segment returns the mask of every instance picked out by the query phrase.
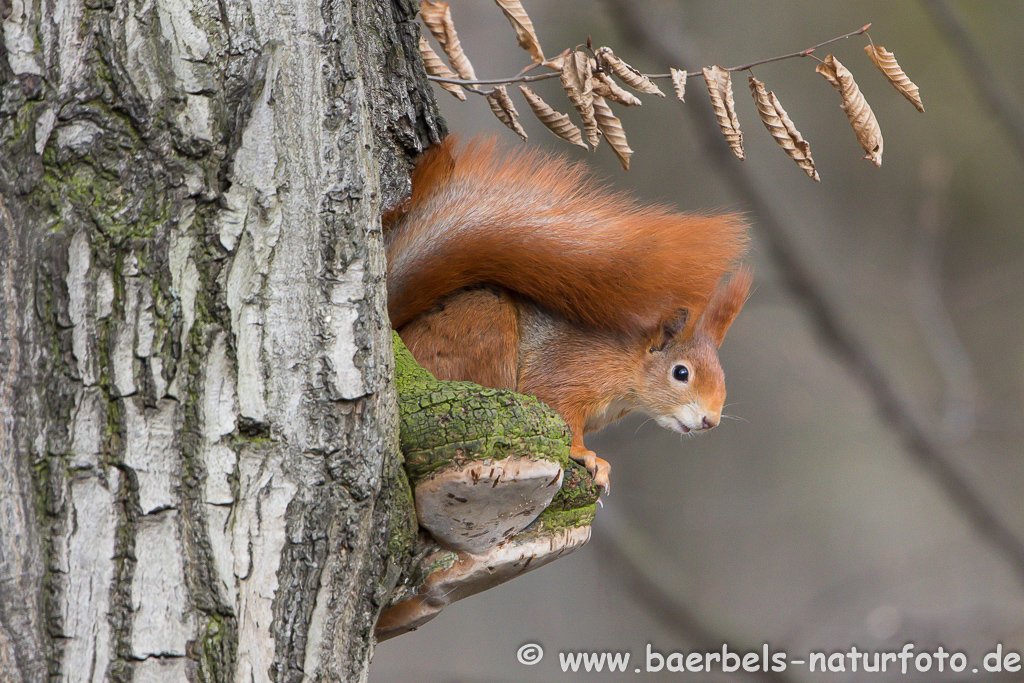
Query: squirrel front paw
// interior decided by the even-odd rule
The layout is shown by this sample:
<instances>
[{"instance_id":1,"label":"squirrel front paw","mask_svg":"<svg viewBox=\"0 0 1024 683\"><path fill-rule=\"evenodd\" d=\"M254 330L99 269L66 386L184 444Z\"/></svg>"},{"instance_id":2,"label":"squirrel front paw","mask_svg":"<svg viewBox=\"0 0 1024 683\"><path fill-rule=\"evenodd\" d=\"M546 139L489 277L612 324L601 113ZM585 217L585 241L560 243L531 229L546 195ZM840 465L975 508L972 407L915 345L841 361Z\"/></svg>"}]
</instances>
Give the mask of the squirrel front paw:
<instances>
[{"instance_id":1,"label":"squirrel front paw","mask_svg":"<svg viewBox=\"0 0 1024 683\"><path fill-rule=\"evenodd\" d=\"M570 450L570 457L584 466L593 477L595 485L599 487L607 495L610 490L610 485L609 478L610 466L608 462L596 456L594 452L585 448L574 446Z\"/></svg>"}]
</instances>

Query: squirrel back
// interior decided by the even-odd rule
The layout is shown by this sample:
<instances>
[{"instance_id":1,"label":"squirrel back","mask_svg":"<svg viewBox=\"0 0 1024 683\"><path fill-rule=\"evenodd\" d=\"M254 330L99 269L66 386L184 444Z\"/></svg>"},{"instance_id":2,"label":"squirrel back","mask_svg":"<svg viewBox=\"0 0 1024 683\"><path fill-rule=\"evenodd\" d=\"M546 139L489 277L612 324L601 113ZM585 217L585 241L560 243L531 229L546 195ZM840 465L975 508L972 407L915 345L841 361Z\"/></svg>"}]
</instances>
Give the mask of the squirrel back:
<instances>
[{"instance_id":1,"label":"squirrel back","mask_svg":"<svg viewBox=\"0 0 1024 683\"><path fill-rule=\"evenodd\" d=\"M626 194L609 191L592 181L580 166L540 152L516 150L514 154L499 154L492 140L475 140L460 146L450 137L426 153L414 172L410 199L384 217L389 266L388 299L392 326L398 330L458 289L485 284L498 285L583 326L621 331L654 330L685 308L692 322L700 318L722 276L734 267L746 247L746 224L737 214L683 214L657 206L642 205Z\"/></svg>"}]
</instances>

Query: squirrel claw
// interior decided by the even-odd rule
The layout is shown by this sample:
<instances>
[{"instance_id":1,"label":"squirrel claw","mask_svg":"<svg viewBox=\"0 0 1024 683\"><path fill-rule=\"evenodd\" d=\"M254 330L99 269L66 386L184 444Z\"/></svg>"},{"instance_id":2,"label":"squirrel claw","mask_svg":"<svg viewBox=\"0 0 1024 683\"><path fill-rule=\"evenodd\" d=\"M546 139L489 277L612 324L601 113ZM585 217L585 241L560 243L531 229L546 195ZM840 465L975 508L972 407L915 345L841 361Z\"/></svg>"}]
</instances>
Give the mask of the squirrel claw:
<instances>
[{"instance_id":1,"label":"squirrel claw","mask_svg":"<svg viewBox=\"0 0 1024 683\"><path fill-rule=\"evenodd\" d=\"M606 495L610 492L610 483L609 478L610 466L608 462L596 456L594 452L585 448L573 447L570 450L570 457L574 460L584 465L588 471L593 477L595 485Z\"/></svg>"}]
</instances>

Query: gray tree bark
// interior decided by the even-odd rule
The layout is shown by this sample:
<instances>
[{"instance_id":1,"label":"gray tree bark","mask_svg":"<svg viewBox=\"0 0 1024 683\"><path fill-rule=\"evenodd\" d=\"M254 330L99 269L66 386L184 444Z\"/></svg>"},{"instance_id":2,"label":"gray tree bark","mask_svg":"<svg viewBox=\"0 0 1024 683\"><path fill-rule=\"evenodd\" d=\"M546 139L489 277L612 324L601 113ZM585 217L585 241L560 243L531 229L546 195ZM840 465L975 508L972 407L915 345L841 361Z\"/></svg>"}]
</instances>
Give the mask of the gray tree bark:
<instances>
[{"instance_id":1,"label":"gray tree bark","mask_svg":"<svg viewBox=\"0 0 1024 683\"><path fill-rule=\"evenodd\" d=\"M415 523L397 450L380 213L407 193L407 160L442 134L419 63L410 0L0 0L0 492L0 681L276 681L365 679L378 612L411 560Z\"/></svg>"}]
</instances>

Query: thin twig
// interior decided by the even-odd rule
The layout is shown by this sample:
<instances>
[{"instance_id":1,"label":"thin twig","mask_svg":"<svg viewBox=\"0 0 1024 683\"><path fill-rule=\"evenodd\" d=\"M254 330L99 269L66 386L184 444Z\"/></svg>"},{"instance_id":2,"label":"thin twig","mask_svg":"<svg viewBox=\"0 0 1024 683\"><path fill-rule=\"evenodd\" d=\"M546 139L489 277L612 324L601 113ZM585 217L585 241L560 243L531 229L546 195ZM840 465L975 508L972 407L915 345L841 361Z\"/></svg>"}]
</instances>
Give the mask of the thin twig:
<instances>
[{"instance_id":1,"label":"thin twig","mask_svg":"<svg viewBox=\"0 0 1024 683\"><path fill-rule=\"evenodd\" d=\"M462 86L483 85L504 85L516 83L526 83L560 77L560 73L555 72L551 73L531 76L519 76L511 78L470 80L456 79L432 76L428 76L428 80L440 83L448 83L457 84Z\"/></svg>"},{"instance_id":2,"label":"thin twig","mask_svg":"<svg viewBox=\"0 0 1024 683\"><path fill-rule=\"evenodd\" d=\"M766 195L758 188L745 168L735 162L727 147L720 144L720 133L708 103L696 97L693 105L701 109L693 118L694 129L703 139L708 158L716 165L721 175L758 218L757 227L764 238L767 250L778 266L783 282L803 308L820 339L864 385L880 417L902 439L906 453L927 472L952 504L984 539L1005 558L1024 584L1024 544L994 510L959 467L946 447L921 424L913 408L899 396L887 374L871 351L845 323L824 293ZM667 65L693 64L699 61L677 46L693 45L693 41L674 36L672 42L639 17L641 6L622 0L605 0L625 38Z\"/></svg>"},{"instance_id":3,"label":"thin twig","mask_svg":"<svg viewBox=\"0 0 1024 683\"><path fill-rule=\"evenodd\" d=\"M1016 99L997 77L988 62L983 56L956 11L944 0L922 0L923 5L934 22L946 37L952 49L957 52L969 76L968 81L976 90L979 97L1001 124L1014 147L1020 160L1024 163L1024 117L1021 113L1021 106Z\"/></svg>"},{"instance_id":4,"label":"thin twig","mask_svg":"<svg viewBox=\"0 0 1024 683\"><path fill-rule=\"evenodd\" d=\"M432 76L428 76L428 80L441 83L457 84L479 94L488 94L487 92L471 88L467 86L486 85L504 85L518 83L525 83L557 78L561 75L557 72L532 76L524 75L537 66L536 62L522 69L516 76L510 78L469 80ZM764 59L740 66L731 67L724 70L731 72L746 70L756 66L793 58L809 56L817 49L826 45L858 35L862 34L870 28L870 23L857 30L828 40L812 47L796 52ZM642 74L651 79L659 79L672 78L670 73L664 74ZM687 74L687 78L701 76L700 72L693 71Z\"/></svg>"},{"instance_id":5,"label":"thin twig","mask_svg":"<svg viewBox=\"0 0 1024 683\"><path fill-rule=\"evenodd\" d=\"M858 35L862 34L868 30L872 24L870 23L857 30L825 41L804 50L783 55L764 59L739 66L725 68L724 70L730 72L744 71L759 65L785 60L786 59L810 56L815 50L826 45ZM671 72L666 74L647 75L648 78L655 79L672 78ZM702 72L696 71L686 73L688 78L703 77Z\"/></svg>"}]
</instances>

